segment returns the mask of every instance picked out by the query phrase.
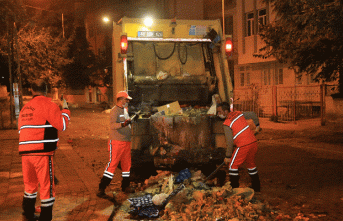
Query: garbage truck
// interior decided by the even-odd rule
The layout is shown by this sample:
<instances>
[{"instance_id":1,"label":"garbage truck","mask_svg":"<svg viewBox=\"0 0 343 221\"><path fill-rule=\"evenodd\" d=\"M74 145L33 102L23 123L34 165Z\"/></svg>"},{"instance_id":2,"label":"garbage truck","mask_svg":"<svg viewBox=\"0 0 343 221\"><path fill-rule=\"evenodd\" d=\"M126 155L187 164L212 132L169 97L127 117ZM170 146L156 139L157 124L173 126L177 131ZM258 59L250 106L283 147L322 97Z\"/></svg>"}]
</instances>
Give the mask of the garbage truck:
<instances>
[{"instance_id":1,"label":"garbage truck","mask_svg":"<svg viewBox=\"0 0 343 221\"><path fill-rule=\"evenodd\" d=\"M227 58L232 49L232 41L223 37L221 24L219 20L190 20L164 19L148 20L141 18L132 18L124 17L118 22L113 24L112 58L113 62L113 87L114 96L118 91L126 90L133 99L129 105L129 113L133 114L139 110L141 115L132 125L132 166L139 165L142 160L153 160L155 167L172 167L179 163L201 164L224 158L225 146L225 139L222 128L222 121L216 118L215 114L209 112L210 107L219 100L229 102L233 95L232 83L228 67Z\"/></svg>"}]
</instances>

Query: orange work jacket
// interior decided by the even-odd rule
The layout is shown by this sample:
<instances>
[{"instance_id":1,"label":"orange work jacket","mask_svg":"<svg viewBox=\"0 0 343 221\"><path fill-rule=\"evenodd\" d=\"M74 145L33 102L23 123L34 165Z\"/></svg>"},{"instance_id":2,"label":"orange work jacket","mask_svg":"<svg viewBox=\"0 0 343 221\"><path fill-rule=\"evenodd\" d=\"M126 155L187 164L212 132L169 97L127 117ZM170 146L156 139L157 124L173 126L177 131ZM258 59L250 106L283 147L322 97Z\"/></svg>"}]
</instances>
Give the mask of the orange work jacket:
<instances>
[{"instance_id":1,"label":"orange work jacket","mask_svg":"<svg viewBox=\"0 0 343 221\"><path fill-rule=\"evenodd\" d=\"M70 111L67 109L60 110L59 106L51 101L51 99L44 96L34 96L32 100L25 105L20 112L18 121L19 139L19 153L22 155L53 155L57 147L57 144L59 140L58 135L58 131L62 131L66 130L70 120Z\"/></svg>"},{"instance_id":2,"label":"orange work jacket","mask_svg":"<svg viewBox=\"0 0 343 221\"><path fill-rule=\"evenodd\" d=\"M230 127L232 131L233 135L233 140L234 144L238 147L242 147L257 141L257 140L249 126L242 112L238 111L233 111L235 112L230 112L227 117L223 124Z\"/></svg>"}]
</instances>

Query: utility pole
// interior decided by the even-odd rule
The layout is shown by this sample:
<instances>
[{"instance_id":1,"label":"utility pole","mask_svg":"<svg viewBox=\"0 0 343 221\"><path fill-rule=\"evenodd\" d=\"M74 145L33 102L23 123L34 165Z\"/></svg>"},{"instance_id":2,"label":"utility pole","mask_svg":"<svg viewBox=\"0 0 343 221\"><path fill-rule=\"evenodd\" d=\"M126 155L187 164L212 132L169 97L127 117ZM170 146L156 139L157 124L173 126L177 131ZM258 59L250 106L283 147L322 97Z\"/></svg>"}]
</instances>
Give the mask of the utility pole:
<instances>
[{"instance_id":1,"label":"utility pole","mask_svg":"<svg viewBox=\"0 0 343 221\"><path fill-rule=\"evenodd\" d=\"M13 84L12 67L12 58L11 60L12 52L12 47L11 45L12 41L10 40L12 35L13 38L12 31L10 30L10 26L9 17L7 14L6 19L6 27L8 35L7 44L8 42L8 61L9 71L10 89L10 115L11 127L13 126L13 122L14 118L13 113L14 115L13 98Z\"/></svg>"}]
</instances>

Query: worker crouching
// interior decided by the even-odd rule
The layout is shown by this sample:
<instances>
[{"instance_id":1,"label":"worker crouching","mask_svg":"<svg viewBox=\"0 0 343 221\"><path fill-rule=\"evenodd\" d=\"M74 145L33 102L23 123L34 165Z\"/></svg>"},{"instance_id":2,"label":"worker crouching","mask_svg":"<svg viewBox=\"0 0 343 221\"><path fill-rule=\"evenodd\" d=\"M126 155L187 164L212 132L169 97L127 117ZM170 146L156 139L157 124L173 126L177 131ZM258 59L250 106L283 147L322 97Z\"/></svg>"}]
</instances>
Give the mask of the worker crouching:
<instances>
[{"instance_id":1,"label":"worker crouching","mask_svg":"<svg viewBox=\"0 0 343 221\"><path fill-rule=\"evenodd\" d=\"M244 112L236 111L230 112L230 105L226 102L221 102L217 107L217 112L219 117L225 120L223 124L224 131L227 143L227 150L225 160L226 163L229 164L229 176L232 188L239 188L239 167L244 163L246 164L251 180L252 185L252 189L256 192L260 192L260 182L258 173L257 168L255 162L255 158L257 151L257 140L253 131L249 127L246 119L252 119L256 127L256 132L260 131L259 126L259 120L254 112ZM236 147L233 152L234 143Z\"/></svg>"}]
</instances>

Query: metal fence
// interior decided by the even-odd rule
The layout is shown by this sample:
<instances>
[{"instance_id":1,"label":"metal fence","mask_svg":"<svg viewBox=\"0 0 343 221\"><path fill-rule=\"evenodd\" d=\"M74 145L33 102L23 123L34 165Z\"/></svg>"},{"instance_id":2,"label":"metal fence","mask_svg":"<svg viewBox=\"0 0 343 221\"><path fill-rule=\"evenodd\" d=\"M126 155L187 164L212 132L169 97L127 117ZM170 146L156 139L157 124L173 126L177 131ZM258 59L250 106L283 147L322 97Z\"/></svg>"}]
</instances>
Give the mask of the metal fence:
<instances>
[{"instance_id":1,"label":"metal fence","mask_svg":"<svg viewBox=\"0 0 343 221\"><path fill-rule=\"evenodd\" d=\"M324 117L325 109L325 95L329 95L337 92L337 85L321 85L291 86L266 86L262 87L254 86L244 89L234 89L234 109L242 111L253 111L257 113L259 117L265 117L280 121L295 121L301 119Z\"/></svg>"}]
</instances>

